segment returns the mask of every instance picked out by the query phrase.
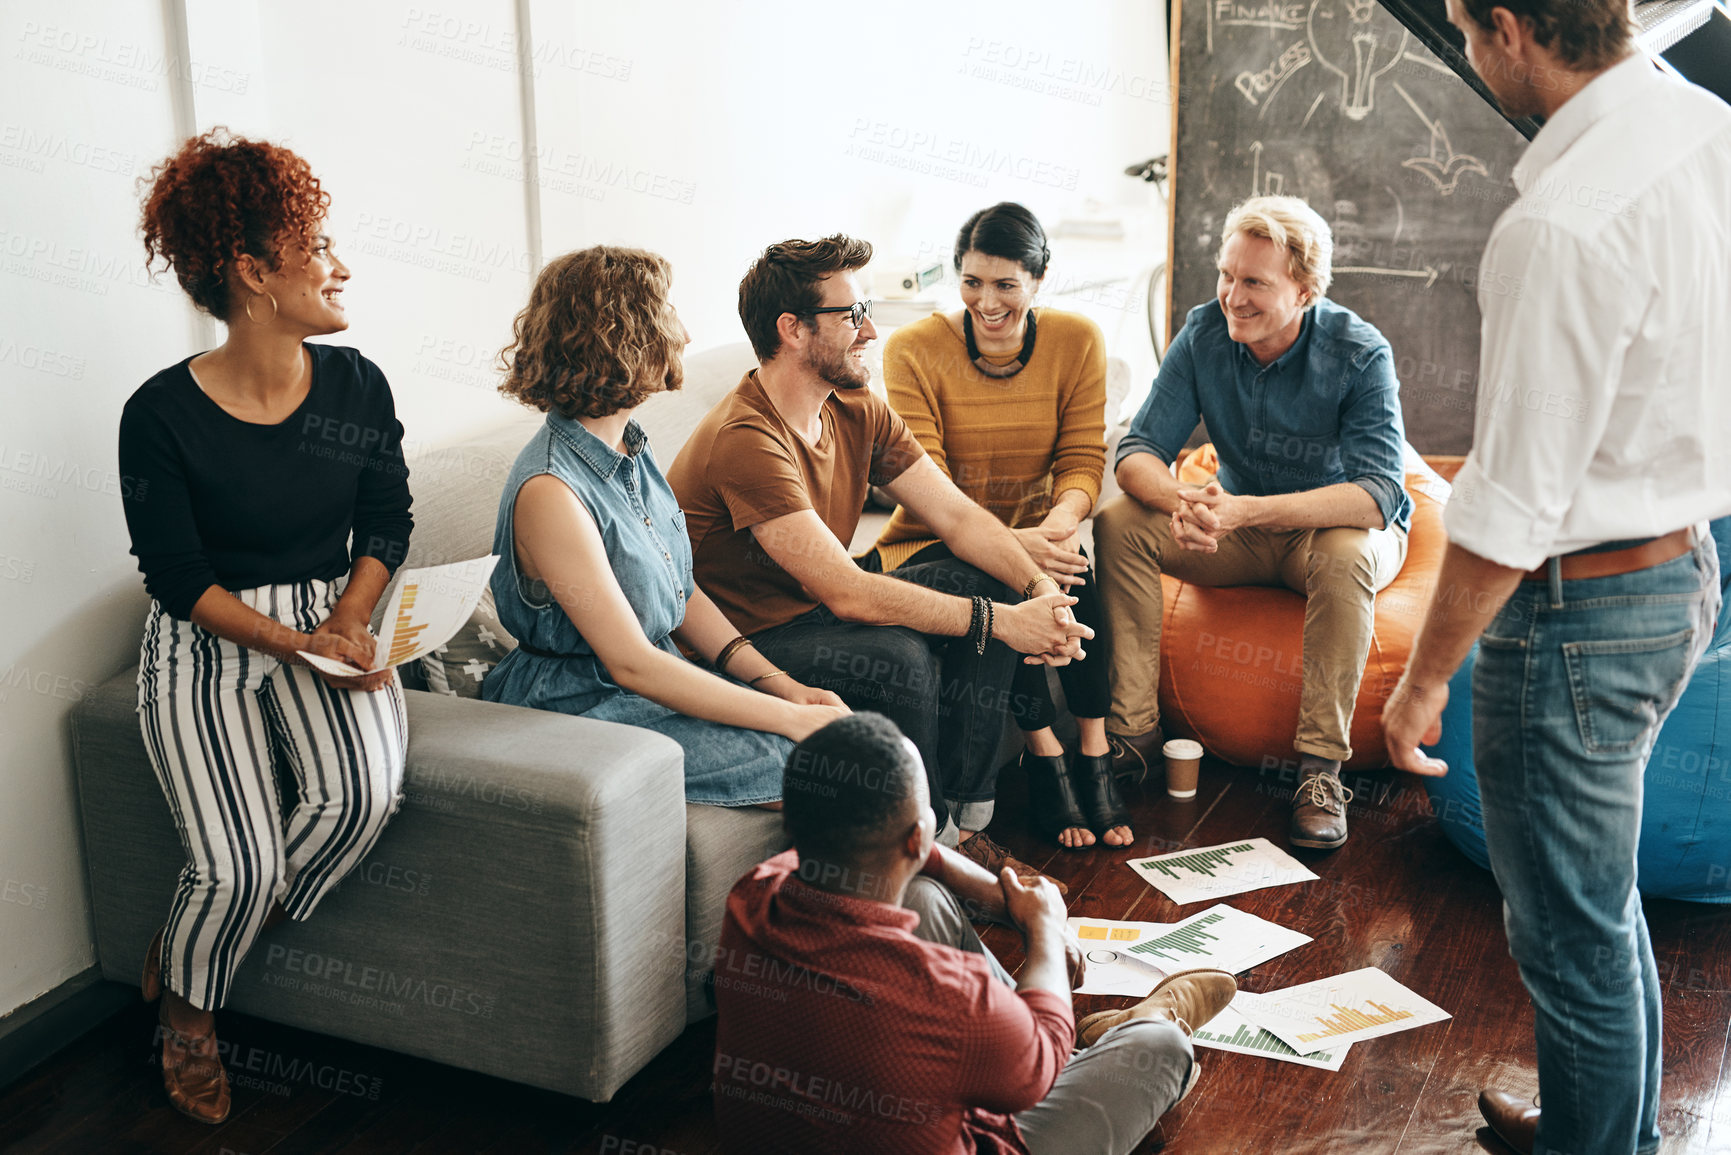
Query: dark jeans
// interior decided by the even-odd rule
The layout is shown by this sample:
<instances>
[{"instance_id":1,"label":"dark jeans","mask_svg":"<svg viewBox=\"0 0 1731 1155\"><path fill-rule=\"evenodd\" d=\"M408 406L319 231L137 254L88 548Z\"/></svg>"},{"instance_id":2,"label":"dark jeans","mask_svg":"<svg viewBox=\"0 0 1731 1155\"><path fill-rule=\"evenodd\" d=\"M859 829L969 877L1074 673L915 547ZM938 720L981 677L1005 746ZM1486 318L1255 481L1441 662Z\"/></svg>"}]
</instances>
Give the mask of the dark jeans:
<instances>
[{"instance_id":1,"label":"dark jeans","mask_svg":"<svg viewBox=\"0 0 1731 1155\"><path fill-rule=\"evenodd\" d=\"M1110 706L1109 664L1105 661L1084 660L1056 668L1071 715L1080 718L1105 718ZM1013 678L1010 712L1021 730L1032 732L1052 726L1058 713L1050 691L1046 665L1027 665L1018 661ZM1104 645L1103 615L1093 572L1092 568L1084 575L1086 584L1069 589L1078 602L1070 608L1075 620L1094 629L1096 637L1086 648ZM940 541L926 547L912 556L902 567L951 558L955 555Z\"/></svg>"},{"instance_id":2,"label":"dark jeans","mask_svg":"<svg viewBox=\"0 0 1731 1155\"><path fill-rule=\"evenodd\" d=\"M788 623L759 632L752 639L757 650L802 682L834 691L853 709L878 711L889 717L917 747L925 763L934 807L941 798L953 803L991 801L995 792L995 753L1011 694L1011 683L1020 657L1000 642L989 642L982 656L967 639L925 635L904 627L845 622L821 606ZM959 597L985 596L1002 603L1011 597L1003 584L965 563L953 558L897 568L892 576ZM866 572L879 572L875 550L859 561Z\"/></svg>"}]
</instances>

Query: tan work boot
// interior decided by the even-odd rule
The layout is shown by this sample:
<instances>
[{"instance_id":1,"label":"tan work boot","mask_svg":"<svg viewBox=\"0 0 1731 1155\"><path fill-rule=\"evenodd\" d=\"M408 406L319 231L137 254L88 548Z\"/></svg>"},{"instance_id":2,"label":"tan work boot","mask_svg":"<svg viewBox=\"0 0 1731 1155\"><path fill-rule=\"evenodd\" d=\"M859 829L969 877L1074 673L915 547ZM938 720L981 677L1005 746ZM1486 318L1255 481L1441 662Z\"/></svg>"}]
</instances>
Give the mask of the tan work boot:
<instances>
[{"instance_id":1,"label":"tan work boot","mask_svg":"<svg viewBox=\"0 0 1731 1155\"><path fill-rule=\"evenodd\" d=\"M1097 1012L1087 1016L1078 1023L1077 1037L1079 1045L1090 1046L1109 1030L1121 1023L1135 1019L1165 1019L1175 1022L1186 1035L1209 1021L1230 1003L1237 990L1235 978L1228 972L1209 967L1177 972L1162 980L1147 998L1127 1009Z\"/></svg>"},{"instance_id":2,"label":"tan work boot","mask_svg":"<svg viewBox=\"0 0 1731 1155\"><path fill-rule=\"evenodd\" d=\"M1344 844L1348 837L1346 805L1353 798L1353 792L1343 786L1338 775L1338 763L1331 763L1334 769L1312 764L1307 758L1298 788L1294 793L1289 828L1289 841L1292 846L1312 849L1333 850Z\"/></svg>"}]
</instances>

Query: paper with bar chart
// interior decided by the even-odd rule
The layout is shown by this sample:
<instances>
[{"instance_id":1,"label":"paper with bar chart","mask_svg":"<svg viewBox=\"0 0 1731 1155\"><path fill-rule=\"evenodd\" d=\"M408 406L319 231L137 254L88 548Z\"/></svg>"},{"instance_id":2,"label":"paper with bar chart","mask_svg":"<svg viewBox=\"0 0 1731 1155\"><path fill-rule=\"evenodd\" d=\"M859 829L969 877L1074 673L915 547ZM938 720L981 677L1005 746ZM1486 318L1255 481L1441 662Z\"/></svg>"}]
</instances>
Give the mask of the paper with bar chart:
<instances>
[{"instance_id":1,"label":"paper with bar chart","mask_svg":"<svg viewBox=\"0 0 1731 1155\"><path fill-rule=\"evenodd\" d=\"M1351 1045L1341 1044L1302 1056L1273 1034L1245 1018L1241 1008L1251 1007L1261 996L1240 990L1230 1005L1202 1027L1194 1029L1191 1040L1195 1046L1247 1054L1338 1072Z\"/></svg>"},{"instance_id":2,"label":"paper with bar chart","mask_svg":"<svg viewBox=\"0 0 1731 1155\"><path fill-rule=\"evenodd\" d=\"M1311 1054L1331 1047L1403 1031L1450 1018L1450 1014L1416 994L1378 968L1370 967L1266 994L1240 1010L1243 1014L1302 1054Z\"/></svg>"},{"instance_id":3,"label":"paper with bar chart","mask_svg":"<svg viewBox=\"0 0 1731 1155\"><path fill-rule=\"evenodd\" d=\"M1127 864L1155 888L1180 905L1221 898L1268 887L1315 879L1319 876L1264 838L1251 838L1209 847L1132 860Z\"/></svg>"},{"instance_id":4,"label":"paper with bar chart","mask_svg":"<svg viewBox=\"0 0 1731 1155\"><path fill-rule=\"evenodd\" d=\"M1238 973L1311 941L1311 937L1223 904L1219 904L1128 947L1130 953L1169 972L1196 967L1212 967Z\"/></svg>"},{"instance_id":5,"label":"paper with bar chart","mask_svg":"<svg viewBox=\"0 0 1731 1155\"><path fill-rule=\"evenodd\" d=\"M372 671L393 667L418 659L451 639L471 617L485 590L498 558L497 554L466 561L401 571L386 606L380 634L376 642ZM356 676L369 672L340 661L303 651L296 651L315 669L338 676Z\"/></svg>"},{"instance_id":6,"label":"paper with bar chart","mask_svg":"<svg viewBox=\"0 0 1731 1155\"><path fill-rule=\"evenodd\" d=\"M1080 917L1069 917L1066 924L1077 939L1086 961L1083 984L1075 990L1079 994L1126 996L1140 998L1147 996L1167 973L1152 961L1140 958L1130 953L1132 947L1141 942L1173 930L1170 924L1108 920Z\"/></svg>"}]
</instances>

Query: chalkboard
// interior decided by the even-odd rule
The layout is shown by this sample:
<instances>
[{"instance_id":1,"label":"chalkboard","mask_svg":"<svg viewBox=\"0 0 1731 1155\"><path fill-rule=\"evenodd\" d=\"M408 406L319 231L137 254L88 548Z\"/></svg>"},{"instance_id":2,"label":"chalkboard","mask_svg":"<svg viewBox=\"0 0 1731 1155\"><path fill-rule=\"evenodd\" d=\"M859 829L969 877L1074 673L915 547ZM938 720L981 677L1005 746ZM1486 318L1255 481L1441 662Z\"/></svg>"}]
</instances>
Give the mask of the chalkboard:
<instances>
[{"instance_id":1,"label":"chalkboard","mask_svg":"<svg viewBox=\"0 0 1731 1155\"><path fill-rule=\"evenodd\" d=\"M1408 438L1423 453L1460 454L1470 448L1479 348L1478 278L1483 246L1498 215L1517 196L1509 175L1527 143L1519 131L1374 0L1183 0L1175 6L1180 32L1173 62L1177 86L1173 147L1170 328L1175 333L1190 308L1214 297L1221 226L1231 206L1253 194L1282 193L1303 197L1331 224L1335 242L1332 299L1352 309L1386 335L1394 351ZM1492 289L1518 293L1513 283Z\"/></svg>"}]
</instances>

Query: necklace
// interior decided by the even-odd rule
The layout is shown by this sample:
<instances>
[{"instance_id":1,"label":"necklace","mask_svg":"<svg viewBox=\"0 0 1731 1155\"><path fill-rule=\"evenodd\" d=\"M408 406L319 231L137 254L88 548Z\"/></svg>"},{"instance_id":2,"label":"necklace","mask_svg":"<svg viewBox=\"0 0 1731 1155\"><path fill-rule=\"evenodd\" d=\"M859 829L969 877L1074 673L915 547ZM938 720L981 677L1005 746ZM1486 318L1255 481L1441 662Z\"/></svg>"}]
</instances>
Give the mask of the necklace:
<instances>
[{"instance_id":1,"label":"necklace","mask_svg":"<svg viewBox=\"0 0 1731 1155\"><path fill-rule=\"evenodd\" d=\"M1035 316L1031 310L1027 314L1024 340L1015 360L1007 364L997 364L981 355L974 334L971 312L963 311L963 326L967 355L977 369L986 376L1000 379L1014 376L1026 366L1033 352L1036 336L1036 325Z\"/></svg>"}]
</instances>

